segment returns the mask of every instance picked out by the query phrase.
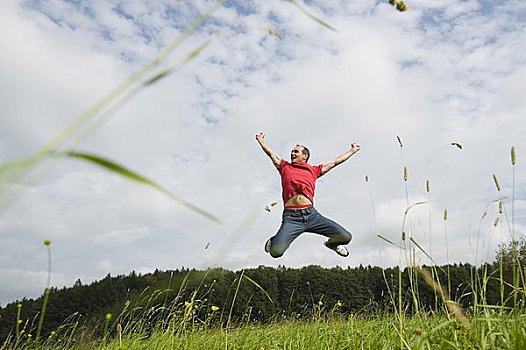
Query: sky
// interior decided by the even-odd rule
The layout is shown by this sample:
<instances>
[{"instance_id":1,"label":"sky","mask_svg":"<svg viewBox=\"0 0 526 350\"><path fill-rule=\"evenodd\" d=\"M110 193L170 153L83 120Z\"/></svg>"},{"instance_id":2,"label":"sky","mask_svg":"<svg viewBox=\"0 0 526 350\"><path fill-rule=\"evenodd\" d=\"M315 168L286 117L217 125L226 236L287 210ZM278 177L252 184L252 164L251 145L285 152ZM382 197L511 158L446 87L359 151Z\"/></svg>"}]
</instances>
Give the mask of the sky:
<instances>
[{"instance_id":1,"label":"sky","mask_svg":"<svg viewBox=\"0 0 526 350\"><path fill-rule=\"evenodd\" d=\"M74 146L75 151L97 154L136 172L223 220L219 223L209 220L151 187L136 183L88 162L70 158L54 162L32 182L0 183L5 190L0 218L0 305L44 294L48 273L48 257L44 240L51 240L51 286L71 286L78 278L85 284L112 275L184 268L204 269L215 266L236 270L262 265L300 267L313 264L326 267L407 266L409 253L417 264L437 264L493 262L498 245L526 233L526 178L523 162L526 145L526 2L519 0L500 1L448 0L406 1L408 11L401 13L385 1L299 0L299 6L335 29L331 31L287 1L228 1L214 12L172 52L157 69L182 61L198 46L212 39L198 55L156 82L142 89ZM149 63L213 5L214 1L114 1L4 0L0 4L0 163L30 156L58 134L68 124ZM315 208L353 233L349 257L343 258L323 246L324 237L306 233L296 240L282 258L274 259L264 252L265 241L279 229L282 207L280 178L270 159L262 152L254 137L264 131L266 142L286 161L296 143L310 147L312 165L322 164L347 151L351 142L360 143L361 151L316 181ZM403 231L406 235L407 252L401 249ZM424 251L408 244L411 237ZM512 146L516 154L516 165L511 163ZM498 199L503 202L503 214L499 213ZM498 192L493 175L499 180Z\"/></svg>"}]
</instances>

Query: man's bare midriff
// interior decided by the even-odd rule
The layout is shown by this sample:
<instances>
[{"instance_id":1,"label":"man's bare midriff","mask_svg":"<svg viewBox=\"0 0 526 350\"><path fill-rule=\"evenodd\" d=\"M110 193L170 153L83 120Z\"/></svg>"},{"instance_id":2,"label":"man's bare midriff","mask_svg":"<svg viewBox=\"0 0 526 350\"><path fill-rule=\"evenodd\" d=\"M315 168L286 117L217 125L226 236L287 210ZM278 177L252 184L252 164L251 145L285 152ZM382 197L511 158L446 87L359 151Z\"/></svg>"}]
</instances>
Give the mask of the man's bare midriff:
<instances>
[{"instance_id":1,"label":"man's bare midriff","mask_svg":"<svg viewBox=\"0 0 526 350\"><path fill-rule=\"evenodd\" d=\"M297 194L290 198L285 202L285 206L297 206L312 205L312 203L309 199L309 198L305 196L306 195L299 193L301 194Z\"/></svg>"}]
</instances>

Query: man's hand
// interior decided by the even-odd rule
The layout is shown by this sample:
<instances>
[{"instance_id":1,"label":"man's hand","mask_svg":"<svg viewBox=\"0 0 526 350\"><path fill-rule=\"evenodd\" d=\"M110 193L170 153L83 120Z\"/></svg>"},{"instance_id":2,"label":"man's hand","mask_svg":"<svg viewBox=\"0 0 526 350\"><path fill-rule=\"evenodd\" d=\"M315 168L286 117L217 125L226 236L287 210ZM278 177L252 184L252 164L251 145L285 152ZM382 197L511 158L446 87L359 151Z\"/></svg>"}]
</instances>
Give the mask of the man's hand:
<instances>
[{"instance_id":1,"label":"man's hand","mask_svg":"<svg viewBox=\"0 0 526 350\"><path fill-rule=\"evenodd\" d=\"M263 140L264 141L265 134L261 132L262 133L260 133L256 135L256 139L260 144Z\"/></svg>"},{"instance_id":2,"label":"man's hand","mask_svg":"<svg viewBox=\"0 0 526 350\"><path fill-rule=\"evenodd\" d=\"M361 148L361 146L356 143L352 142L350 146L352 147L345 153L337 157L337 158L330 162L326 163L323 164L321 174L323 175L332 169L336 166L344 162L351 157L354 153L358 152Z\"/></svg>"}]
</instances>

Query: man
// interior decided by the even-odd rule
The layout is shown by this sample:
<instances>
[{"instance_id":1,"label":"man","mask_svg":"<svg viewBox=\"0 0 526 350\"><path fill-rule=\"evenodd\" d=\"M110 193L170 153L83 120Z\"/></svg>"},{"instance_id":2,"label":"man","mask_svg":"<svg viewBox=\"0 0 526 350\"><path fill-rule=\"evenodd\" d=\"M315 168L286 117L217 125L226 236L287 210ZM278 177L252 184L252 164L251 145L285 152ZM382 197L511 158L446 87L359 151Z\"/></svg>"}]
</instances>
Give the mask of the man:
<instances>
[{"instance_id":1,"label":"man","mask_svg":"<svg viewBox=\"0 0 526 350\"><path fill-rule=\"evenodd\" d=\"M349 252L344 246L351 242L352 234L335 222L319 214L313 206L313 201L316 179L348 159L361 148L357 143L351 143L351 149L330 162L315 167L307 164L311 152L304 146L298 145L291 150L291 163L280 158L264 141L265 133L259 133L256 138L264 152L269 156L281 175L282 185L282 196L284 204L284 210L282 216L282 224L276 235L270 238L265 245L265 251L275 258L282 256L291 243L304 232L310 232L323 235L328 238L324 245L333 250L338 254L344 257L348 256Z\"/></svg>"}]
</instances>

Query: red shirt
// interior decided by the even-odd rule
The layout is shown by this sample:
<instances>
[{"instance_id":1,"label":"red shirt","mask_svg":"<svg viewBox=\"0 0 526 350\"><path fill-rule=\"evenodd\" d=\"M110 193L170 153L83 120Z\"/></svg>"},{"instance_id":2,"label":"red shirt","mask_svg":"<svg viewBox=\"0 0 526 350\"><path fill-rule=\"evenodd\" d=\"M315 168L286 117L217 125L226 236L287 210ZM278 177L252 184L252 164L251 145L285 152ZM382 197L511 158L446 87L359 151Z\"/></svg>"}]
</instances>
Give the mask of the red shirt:
<instances>
[{"instance_id":1,"label":"red shirt","mask_svg":"<svg viewBox=\"0 0 526 350\"><path fill-rule=\"evenodd\" d=\"M313 203L315 184L316 179L322 175L322 165L312 166L304 162L297 164L292 164L282 159L281 160L279 171L282 181L282 196L284 203L296 194L304 194Z\"/></svg>"}]
</instances>

